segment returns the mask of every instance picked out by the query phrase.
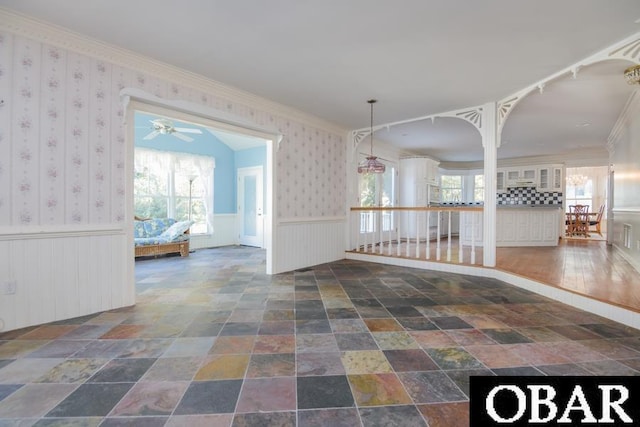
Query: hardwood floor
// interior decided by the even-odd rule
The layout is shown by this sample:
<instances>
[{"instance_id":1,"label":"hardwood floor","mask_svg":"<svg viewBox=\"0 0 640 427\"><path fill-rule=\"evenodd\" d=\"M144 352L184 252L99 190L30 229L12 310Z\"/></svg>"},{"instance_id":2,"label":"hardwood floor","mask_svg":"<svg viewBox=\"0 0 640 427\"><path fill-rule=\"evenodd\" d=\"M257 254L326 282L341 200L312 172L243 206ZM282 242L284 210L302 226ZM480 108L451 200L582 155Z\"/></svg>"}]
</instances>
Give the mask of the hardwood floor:
<instances>
[{"instance_id":1,"label":"hardwood floor","mask_svg":"<svg viewBox=\"0 0 640 427\"><path fill-rule=\"evenodd\" d=\"M562 239L557 247L497 248L496 268L523 276L547 284L638 312L640 312L640 273L610 246L601 240L572 240Z\"/></svg>"}]
</instances>

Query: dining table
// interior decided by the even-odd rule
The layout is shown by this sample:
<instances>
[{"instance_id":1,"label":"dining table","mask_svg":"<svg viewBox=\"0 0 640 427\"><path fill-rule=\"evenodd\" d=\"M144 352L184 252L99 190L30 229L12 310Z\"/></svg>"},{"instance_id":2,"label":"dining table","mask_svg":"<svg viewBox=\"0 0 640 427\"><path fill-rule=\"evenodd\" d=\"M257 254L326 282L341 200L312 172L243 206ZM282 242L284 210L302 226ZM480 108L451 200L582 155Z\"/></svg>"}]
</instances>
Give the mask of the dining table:
<instances>
[{"instance_id":1,"label":"dining table","mask_svg":"<svg viewBox=\"0 0 640 427\"><path fill-rule=\"evenodd\" d=\"M569 212L565 213L566 236L579 236L590 237L589 230L589 226L591 219L597 217L598 212L589 212L581 213Z\"/></svg>"}]
</instances>

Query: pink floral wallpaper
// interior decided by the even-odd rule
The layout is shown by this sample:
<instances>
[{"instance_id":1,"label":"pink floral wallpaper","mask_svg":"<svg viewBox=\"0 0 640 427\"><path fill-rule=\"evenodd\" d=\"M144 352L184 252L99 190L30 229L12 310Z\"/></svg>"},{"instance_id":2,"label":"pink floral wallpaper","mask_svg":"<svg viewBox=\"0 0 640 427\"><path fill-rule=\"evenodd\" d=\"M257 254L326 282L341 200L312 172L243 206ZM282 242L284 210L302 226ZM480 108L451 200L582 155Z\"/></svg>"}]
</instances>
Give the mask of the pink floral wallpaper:
<instances>
[{"instance_id":1,"label":"pink floral wallpaper","mask_svg":"<svg viewBox=\"0 0 640 427\"><path fill-rule=\"evenodd\" d=\"M99 224L125 221L125 132L119 92L123 87L135 87L160 97L184 100L226 111L259 124L277 128L285 136L276 157L278 218L307 218L344 216L346 200L346 143L340 135L226 99L134 70L11 34L0 33L0 226L19 225Z\"/></svg>"}]
</instances>

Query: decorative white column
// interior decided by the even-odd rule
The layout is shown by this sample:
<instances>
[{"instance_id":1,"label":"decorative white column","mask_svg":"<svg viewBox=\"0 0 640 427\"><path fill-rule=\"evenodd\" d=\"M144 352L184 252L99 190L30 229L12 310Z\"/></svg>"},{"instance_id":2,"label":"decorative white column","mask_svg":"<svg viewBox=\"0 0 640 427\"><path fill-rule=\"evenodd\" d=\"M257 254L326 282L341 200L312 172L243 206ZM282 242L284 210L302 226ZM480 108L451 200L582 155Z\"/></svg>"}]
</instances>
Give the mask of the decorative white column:
<instances>
[{"instance_id":1,"label":"decorative white column","mask_svg":"<svg viewBox=\"0 0 640 427\"><path fill-rule=\"evenodd\" d=\"M482 109L483 119L483 125L481 130L484 153L484 170L485 188L483 222L483 265L486 267L495 267L496 263L496 212L497 190L496 186L497 166L497 149L499 146L499 138L497 126L497 105L494 101L484 105Z\"/></svg>"}]
</instances>

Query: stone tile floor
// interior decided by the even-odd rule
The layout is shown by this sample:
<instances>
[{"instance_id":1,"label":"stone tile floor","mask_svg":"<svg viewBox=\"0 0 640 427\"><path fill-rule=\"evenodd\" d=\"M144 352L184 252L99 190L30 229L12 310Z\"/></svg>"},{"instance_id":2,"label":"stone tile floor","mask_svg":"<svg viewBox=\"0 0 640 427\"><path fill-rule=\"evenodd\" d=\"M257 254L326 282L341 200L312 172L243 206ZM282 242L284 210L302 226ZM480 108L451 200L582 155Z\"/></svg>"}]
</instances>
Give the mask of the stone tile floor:
<instances>
[{"instance_id":1,"label":"stone tile floor","mask_svg":"<svg viewBox=\"0 0 640 427\"><path fill-rule=\"evenodd\" d=\"M137 306L0 334L0 426L349 426L467 426L470 375L638 375L640 368L640 331L561 304L495 280L344 260L275 276L265 275L265 251L244 246L198 250L187 258L174 257L136 261Z\"/></svg>"}]
</instances>

